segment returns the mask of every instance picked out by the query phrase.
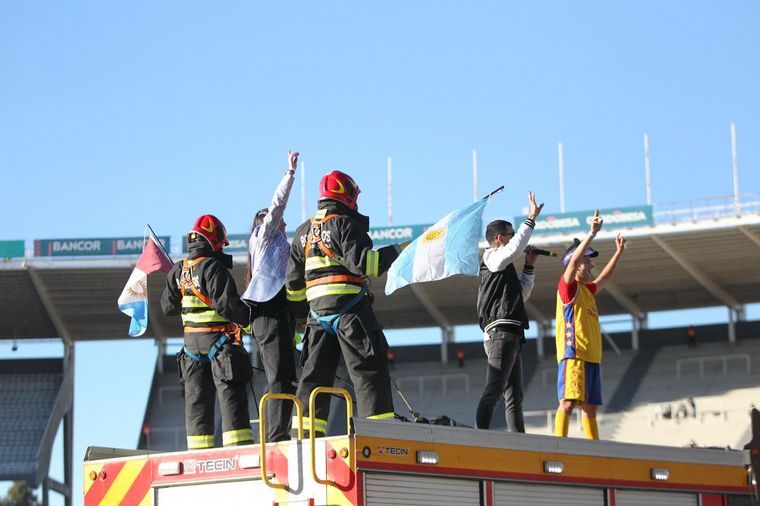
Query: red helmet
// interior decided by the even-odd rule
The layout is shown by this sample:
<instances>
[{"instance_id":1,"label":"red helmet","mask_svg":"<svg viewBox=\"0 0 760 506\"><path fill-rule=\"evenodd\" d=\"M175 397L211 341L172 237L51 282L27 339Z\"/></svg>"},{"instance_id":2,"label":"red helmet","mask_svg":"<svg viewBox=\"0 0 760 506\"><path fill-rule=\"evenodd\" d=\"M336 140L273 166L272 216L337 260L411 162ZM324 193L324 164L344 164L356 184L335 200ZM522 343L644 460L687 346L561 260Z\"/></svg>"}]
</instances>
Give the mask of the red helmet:
<instances>
[{"instance_id":1,"label":"red helmet","mask_svg":"<svg viewBox=\"0 0 760 506\"><path fill-rule=\"evenodd\" d=\"M213 215L208 214L198 217L189 233L198 233L207 240L215 252L219 252L225 246L229 245L226 229L222 222Z\"/></svg>"},{"instance_id":2,"label":"red helmet","mask_svg":"<svg viewBox=\"0 0 760 506\"><path fill-rule=\"evenodd\" d=\"M323 176L320 181L319 186L320 199L330 198L342 202L351 208L356 210L357 201L360 191L360 189L353 179L345 173L338 171L333 171Z\"/></svg>"}]
</instances>

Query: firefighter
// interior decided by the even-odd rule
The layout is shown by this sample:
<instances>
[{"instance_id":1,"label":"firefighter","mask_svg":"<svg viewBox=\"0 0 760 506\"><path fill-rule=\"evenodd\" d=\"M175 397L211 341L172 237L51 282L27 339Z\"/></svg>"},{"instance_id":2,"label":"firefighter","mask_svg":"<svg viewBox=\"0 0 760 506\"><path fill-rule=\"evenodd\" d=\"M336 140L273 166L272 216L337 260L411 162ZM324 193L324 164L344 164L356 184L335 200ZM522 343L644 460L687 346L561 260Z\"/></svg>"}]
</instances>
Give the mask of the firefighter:
<instances>
[{"instance_id":1,"label":"firefighter","mask_svg":"<svg viewBox=\"0 0 760 506\"><path fill-rule=\"evenodd\" d=\"M188 449L201 449L214 447L214 424L215 390L219 399L222 422L222 438L224 446L254 443L249 420L248 402L246 388L252 374L249 357L240 338L240 328L251 323L251 310L239 297L231 271L233 258L223 252L223 247L229 244L225 227L219 219L212 215L203 215L198 218L187 236L189 254L187 258L175 264L169 273L162 297L162 309L167 316L181 314L184 331L184 346L177 356L179 375L185 390L185 412Z\"/></svg>"},{"instance_id":2,"label":"firefighter","mask_svg":"<svg viewBox=\"0 0 760 506\"><path fill-rule=\"evenodd\" d=\"M309 405L309 395L316 386L333 386L339 359L342 354L356 393L358 416L376 419L394 418L394 411L387 356L388 348L386 339L372 309L373 296L368 290L368 279L381 276L397 257L404 245L393 245L374 250L372 241L368 234L369 218L358 213L357 204L360 189L351 177L341 171L331 171L320 180L318 210L315 216L298 227L292 245L286 276L286 296L293 305L296 316L308 316L301 359L302 371L297 394L306 412ZM331 398L325 395L317 398L314 433L319 436L326 433Z\"/></svg>"}]
</instances>

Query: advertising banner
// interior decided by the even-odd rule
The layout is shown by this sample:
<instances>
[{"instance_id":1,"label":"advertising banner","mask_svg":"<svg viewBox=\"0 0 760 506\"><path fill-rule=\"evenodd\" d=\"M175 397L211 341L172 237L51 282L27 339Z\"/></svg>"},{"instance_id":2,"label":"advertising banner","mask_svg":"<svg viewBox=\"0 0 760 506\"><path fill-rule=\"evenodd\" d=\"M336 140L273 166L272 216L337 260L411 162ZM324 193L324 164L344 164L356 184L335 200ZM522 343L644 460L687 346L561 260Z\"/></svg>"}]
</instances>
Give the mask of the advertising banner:
<instances>
[{"instance_id":1,"label":"advertising banner","mask_svg":"<svg viewBox=\"0 0 760 506\"><path fill-rule=\"evenodd\" d=\"M22 240L5 240L0 242L0 259L19 258L24 257L25 242Z\"/></svg>"},{"instance_id":2,"label":"advertising banner","mask_svg":"<svg viewBox=\"0 0 760 506\"><path fill-rule=\"evenodd\" d=\"M383 227L370 228L369 234L375 248L381 247L386 245L397 244L407 241L411 241L423 233L431 225L409 225L411 226ZM230 245L224 248L225 253L234 255L239 254L245 254L248 249L248 234L230 234L228 237ZM289 242L293 239L294 231L286 232ZM188 250L186 241L183 241L182 253L187 253Z\"/></svg>"},{"instance_id":3,"label":"advertising banner","mask_svg":"<svg viewBox=\"0 0 760 506\"><path fill-rule=\"evenodd\" d=\"M537 221L534 233L543 235L581 233L588 230L595 210L571 213L540 215ZM604 221L604 230L610 230L654 225L652 206L641 206L599 209ZM524 215L515 217L514 226L516 227L528 217Z\"/></svg>"},{"instance_id":4,"label":"advertising banner","mask_svg":"<svg viewBox=\"0 0 760 506\"><path fill-rule=\"evenodd\" d=\"M65 257L88 256L113 256L138 255L142 252L144 237L124 237L122 238L95 238L73 239L44 239L34 240L34 257ZM159 239L166 250L170 251L170 236L160 236Z\"/></svg>"}]
</instances>

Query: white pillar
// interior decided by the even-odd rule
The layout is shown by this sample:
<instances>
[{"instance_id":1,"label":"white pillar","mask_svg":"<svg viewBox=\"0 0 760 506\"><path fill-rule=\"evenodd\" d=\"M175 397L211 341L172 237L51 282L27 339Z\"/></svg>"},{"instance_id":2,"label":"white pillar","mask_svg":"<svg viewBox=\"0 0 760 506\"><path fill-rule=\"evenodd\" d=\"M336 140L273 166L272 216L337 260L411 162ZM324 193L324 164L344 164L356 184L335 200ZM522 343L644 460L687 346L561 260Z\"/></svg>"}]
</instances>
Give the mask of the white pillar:
<instances>
[{"instance_id":1,"label":"white pillar","mask_svg":"<svg viewBox=\"0 0 760 506\"><path fill-rule=\"evenodd\" d=\"M736 344L736 311L733 307L728 307L728 315L729 319L728 326L728 333L729 343L733 345Z\"/></svg>"},{"instance_id":2,"label":"white pillar","mask_svg":"<svg viewBox=\"0 0 760 506\"><path fill-rule=\"evenodd\" d=\"M163 374L164 372L163 362L163 358L166 353L167 349L167 343L165 338L156 338L157 352L157 370L159 374Z\"/></svg>"},{"instance_id":3,"label":"white pillar","mask_svg":"<svg viewBox=\"0 0 760 506\"><path fill-rule=\"evenodd\" d=\"M547 327L546 322L539 321L537 323L538 327L537 348L537 355L539 360L543 359L545 355L545 351L544 340L546 336L546 329Z\"/></svg>"},{"instance_id":4,"label":"white pillar","mask_svg":"<svg viewBox=\"0 0 760 506\"><path fill-rule=\"evenodd\" d=\"M441 363L444 365L448 364L448 344L454 341L454 331L453 327L442 327L441 358Z\"/></svg>"},{"instance_id":5,"label":"white pillar","mask_svg":"<svg viewBox=\"0 0 760 506\"><path fill-rule=\"evenodd\" d=\"M639 332L641 325L639 318L635 315L631 314L632 322L632 335L631 346L633 351L638 351L640 348L640 339Z\"/></svg>"}]
</instances>

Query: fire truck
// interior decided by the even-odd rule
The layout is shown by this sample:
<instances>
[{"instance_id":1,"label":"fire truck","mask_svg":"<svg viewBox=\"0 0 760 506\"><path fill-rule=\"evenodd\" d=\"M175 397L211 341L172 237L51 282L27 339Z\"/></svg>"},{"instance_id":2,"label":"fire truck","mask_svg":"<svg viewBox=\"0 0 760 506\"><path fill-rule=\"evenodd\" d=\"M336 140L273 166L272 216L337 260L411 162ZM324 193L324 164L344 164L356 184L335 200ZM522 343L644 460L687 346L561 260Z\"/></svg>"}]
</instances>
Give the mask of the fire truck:
<instances>
[{"instance_id":1,"label":"fire truck","mask_svg":"<svg viewBox=\"0 0 760 506\"><path fill-rule=\"evenodd\" d=\"M759 504L756 473L760 467L760 411L753 411L752 441L742 450L667 447L479 430L470 428L353 418L351 397L344 389L319 387L312 393L310 414L317 395L341 395L347 400L347 435L319 438L311 434L304 438L302 409L295 397L284 394L266 394L260 401L260 443L256 445L166 453L89 447L84 465L84 505L177 505L365 506L438 506L575 505L623 506L646 505L739 506ZM264 413L268 402L279 399L293 399L298 418L297 437L287 442L265 443Z\"/></svg>"}]
</instances>

